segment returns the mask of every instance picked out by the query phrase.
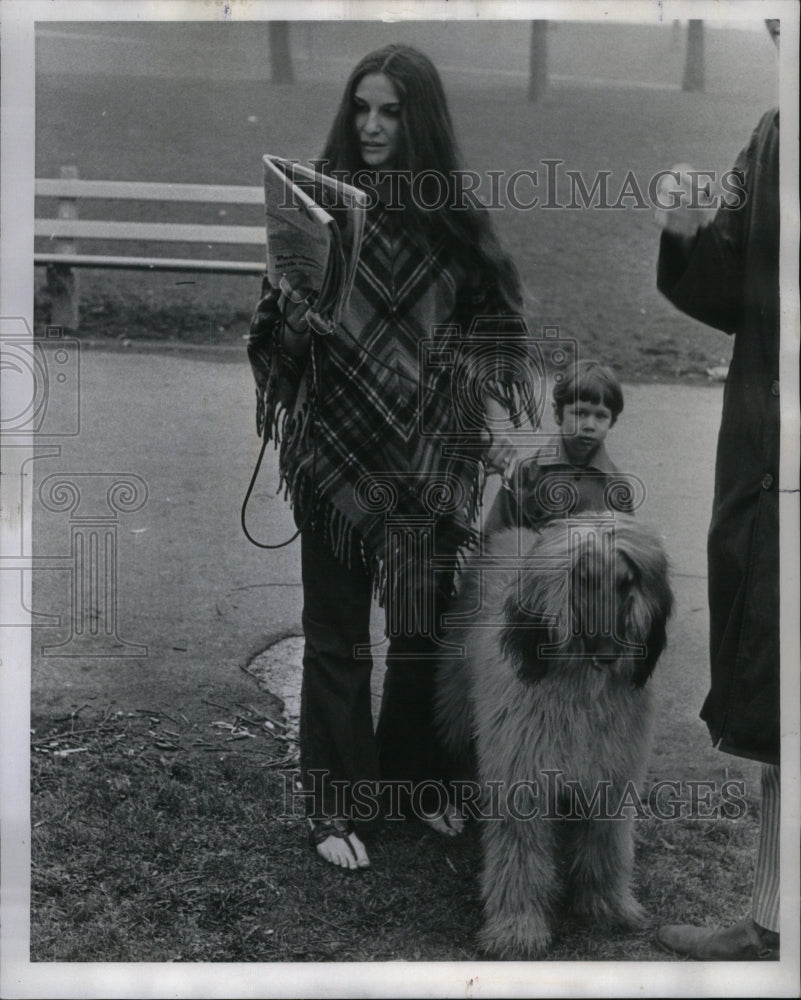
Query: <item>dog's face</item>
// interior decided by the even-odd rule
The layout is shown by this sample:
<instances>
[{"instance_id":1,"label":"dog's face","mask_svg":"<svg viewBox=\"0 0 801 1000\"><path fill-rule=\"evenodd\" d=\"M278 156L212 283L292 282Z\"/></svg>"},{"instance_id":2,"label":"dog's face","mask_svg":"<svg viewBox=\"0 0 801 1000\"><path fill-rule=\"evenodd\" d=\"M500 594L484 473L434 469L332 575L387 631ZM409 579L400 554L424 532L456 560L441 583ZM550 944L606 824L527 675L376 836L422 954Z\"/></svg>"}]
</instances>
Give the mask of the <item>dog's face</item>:
<instances>
[{"instance_id":1,"label":"dog's face","mask_svg":"<svg viewBox=\"0 0 801 1000\"><path fill-rule=\"evenodd\" d=\"M673 599L668 580L667 559L658 537L628 517L614 520L555 521L536 536L527 557L530 563L510 590L505 603L506 626L502 629L501 642L504 653L513 660L522 679L534 683L551 671L588 667L626 673L634 686L642 686L651 674L666 644L666 622L672 610Z\"/></svg>"}]
</instances>

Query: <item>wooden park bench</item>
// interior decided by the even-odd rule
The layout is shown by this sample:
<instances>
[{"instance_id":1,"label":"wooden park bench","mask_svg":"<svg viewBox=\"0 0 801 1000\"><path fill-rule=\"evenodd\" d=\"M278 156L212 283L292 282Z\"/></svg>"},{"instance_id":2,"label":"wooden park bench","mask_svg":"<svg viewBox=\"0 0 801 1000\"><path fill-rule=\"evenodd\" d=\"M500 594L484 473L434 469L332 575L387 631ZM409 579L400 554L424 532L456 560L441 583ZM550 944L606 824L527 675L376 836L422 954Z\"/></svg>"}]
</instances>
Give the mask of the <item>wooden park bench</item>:
<instances>
[{"instance_id":1,"label":"wooden park bench","mask_svg":"<svg viewBox=\"0 0 801 1000\"><path fill-rule=\"evenodd\" d=\"M77 330L79 318L79 288L75 268L135 269L151 271L208 272L261 276L265 271L264 193L261 187L89 180L78 179L76 167L62 167L60 178L35 180L36 199L55 199L55 214L42 218L37 209L34 230L38 247L47 239L47 247L34 252L34 264L48 267L47 287L51 305L50 324ZM80 205L90 200L112 203L141 202L147 215L158 219L167 203L191 203L208 206L253 206L254 225L209 223L119 220L116 204L113 220L80 218ZM85 241L137 244L130 253L85 252ZM226 259L218 254L221 246L250 247L258 256L248 260ZM166 244L189 245L190 257L169 256L159 252ZM142 247L156 252L142 254Z\"/></svg>"}]
</instances>

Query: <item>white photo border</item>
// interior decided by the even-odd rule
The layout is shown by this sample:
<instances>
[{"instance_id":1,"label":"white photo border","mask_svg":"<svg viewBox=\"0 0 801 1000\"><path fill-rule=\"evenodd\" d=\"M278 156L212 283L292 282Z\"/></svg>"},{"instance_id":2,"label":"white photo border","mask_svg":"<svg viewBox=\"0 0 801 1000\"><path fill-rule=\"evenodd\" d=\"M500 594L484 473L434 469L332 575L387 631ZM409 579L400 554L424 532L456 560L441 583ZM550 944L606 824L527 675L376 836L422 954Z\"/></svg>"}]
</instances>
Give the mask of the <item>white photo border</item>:
<instances>
[{"instance_id":1,"label":"white photo border","mask_svg":"<svg viewBox=\"0 0 801 1000\"><path fill-rule=\"evenodd\" d=\"M0 11L2 42L2 130L0 260L0 317L24 317L32 330L34 162L34 26L37 21L165 21L383 19L530 19L630 21L692 17L739 20L781 17L782 377L783 437L781 477L782 587L782 734L782 960L776 964L662 963L505 963L495 962L292 964L31 963L29 959L30 843L29 773L30 647L21 629L4 629L0 635L2 844L2 997L135 997L430 996L505 997L797 995L799 988L799 636L798 501L799 439L798 376L798 6L791 0L664 2L565 0L548 3L496 0L363 0L358 5L325 0L289 3L272 0L219 0L201 3L182 0L41 0L1 0ZM4 505L2 531L19 530L19 511ZM23 495L25 538L30 541L30 486ZM4 501L20 495L20 484L5 482Z\"/></svg>"}]
</instances>

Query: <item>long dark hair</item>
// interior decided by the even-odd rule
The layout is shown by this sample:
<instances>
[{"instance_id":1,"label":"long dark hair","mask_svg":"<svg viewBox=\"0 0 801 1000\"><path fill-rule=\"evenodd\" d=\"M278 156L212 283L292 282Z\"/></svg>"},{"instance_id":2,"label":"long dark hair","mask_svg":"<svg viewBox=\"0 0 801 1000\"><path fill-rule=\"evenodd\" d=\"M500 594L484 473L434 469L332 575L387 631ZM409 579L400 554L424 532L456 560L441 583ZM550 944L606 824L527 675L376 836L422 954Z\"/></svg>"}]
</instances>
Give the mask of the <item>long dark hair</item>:
<instances>
[{"instance_id":1,"label":"long dark hair","mask_svg":"<svg viewBox=\"0 0 801 1000\"><path fill-rule=\"evenodd\" d=\"M434 230L447 232L456 254L464 258L471 254L485 284L494 287L501 304L511 311L521 311L523 290L515 264L501 246L487 211L471 204L462 205L458 201L456 172L461 169L461 159L443 86L438 71L427 56L411 46L392 44L367 54L351 72L322 154L322 169L329 173L336 171L348 177L365 168L356 131L354 95L362 79L369 74L383 74L393 83L401 104L399 152L392 169L418 176L423 172L435 171L447 187L448 197L436 199L436 207L427 209L417 204L414 198L408 198L404 206L410 222L428 239Z\"/></svg>"}]
</instances>

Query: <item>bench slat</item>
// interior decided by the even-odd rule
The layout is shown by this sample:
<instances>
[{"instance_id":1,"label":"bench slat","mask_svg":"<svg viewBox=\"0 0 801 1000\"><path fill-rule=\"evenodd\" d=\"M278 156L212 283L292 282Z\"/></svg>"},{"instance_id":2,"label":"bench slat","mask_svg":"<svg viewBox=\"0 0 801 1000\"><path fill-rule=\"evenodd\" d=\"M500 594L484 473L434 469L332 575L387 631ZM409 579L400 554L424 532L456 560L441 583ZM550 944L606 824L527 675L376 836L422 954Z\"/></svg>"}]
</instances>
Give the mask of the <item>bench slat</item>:
<instances>
[{"instance_id":1,"label":"bench slat","mask_svg":"<svg viewBox=\"0 0 801 1000\"><path fill-rule=\"evenodd\" d=\"M136 241L161 241L212 244L264 245L266 241L265 229L261 226L235 226L159 223L109 222L93 220L35 219L34 236L49 238L79 238Z\"/></svg>"},{"instance_id":2,"label":"bench slat","mask_svg":"<svg viewBox=\"0 0 801 1000\"><path fill-rule=\"evenodd\" d=\"M34 265L45 265L54 264L69 267L81 267L107 269L166 270L188 272L208 271L222 273L263 275L266 271L266 263L262 261L199 260L182 258L164 258L158 257L148 258L82 254L34 253Z\"/></svg>"},{"instance_id":3,"label":"bench slat","mask_svg":"<svg viewBox=\"0 0 801 1000\"><path fill-rule=\"evenodd\" d=\"M107 181L71 179L47 179L36 179L35 194L42 197L114 199L218 203L223 204L264 204L264 193L262 187L218 185Z\"/></svg>"}]
</instances>

